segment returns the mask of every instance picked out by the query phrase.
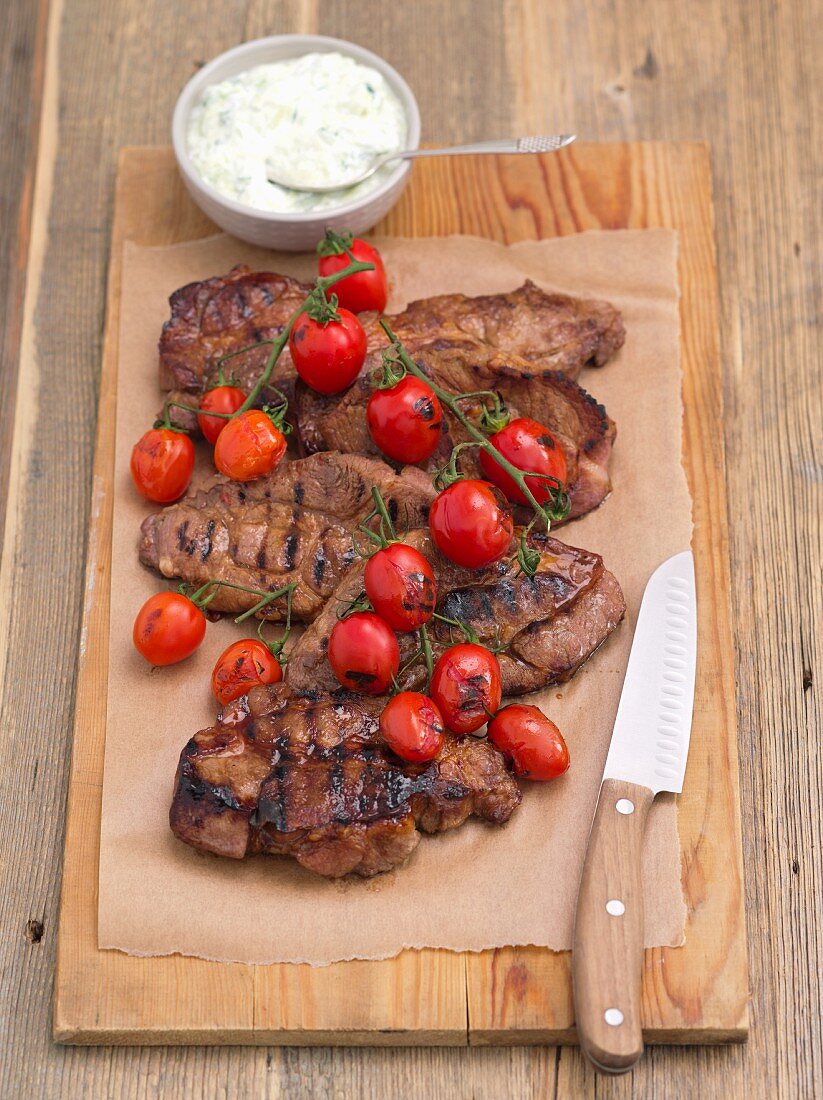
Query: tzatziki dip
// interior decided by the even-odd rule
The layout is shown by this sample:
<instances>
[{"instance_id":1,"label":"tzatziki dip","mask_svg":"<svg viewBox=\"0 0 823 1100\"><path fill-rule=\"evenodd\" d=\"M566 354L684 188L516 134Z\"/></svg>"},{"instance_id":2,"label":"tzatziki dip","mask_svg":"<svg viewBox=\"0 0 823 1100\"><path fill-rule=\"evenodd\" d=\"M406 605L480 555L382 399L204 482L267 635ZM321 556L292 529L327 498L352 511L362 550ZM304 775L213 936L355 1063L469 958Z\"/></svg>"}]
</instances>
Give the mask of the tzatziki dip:
<instances>
[{"instance_id":1,"label":"tzatziki dip","mask_svg":"<svg viewBox=\"0 0 823 1100\"><path fill-rule=\"evenodd\" d=\"M326 186L354 177L370 165L377 154L402 149L407 137L407 119L399 98L378 71L339 53L309 53L301 57L257 66L207 88L191 112L187 133L188 153L199 176L223 195L258 210L278 212L314 211L336 207L376 188L397 165L391 164L357 186L330 193L296 192L269 182L268 173L299 183Z\"/></svg>"}]
</instances>

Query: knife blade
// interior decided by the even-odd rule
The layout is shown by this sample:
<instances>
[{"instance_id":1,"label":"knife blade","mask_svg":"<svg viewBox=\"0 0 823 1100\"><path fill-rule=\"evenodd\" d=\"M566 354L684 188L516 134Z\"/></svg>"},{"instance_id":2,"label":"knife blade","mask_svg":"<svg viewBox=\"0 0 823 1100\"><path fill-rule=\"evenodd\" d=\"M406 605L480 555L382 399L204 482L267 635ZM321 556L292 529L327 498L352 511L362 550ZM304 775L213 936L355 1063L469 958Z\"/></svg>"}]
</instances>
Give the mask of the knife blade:
<instances>
[{"instance_id":1,"label":"knife blade","mask_svg":"<svg viewBox=\"0 0 823 1100\"><path fill-rule=\"evenodd\" d=\"M644 938L641 871L643 837L648 813L656 793L682 791L691 731L696 663L697 617L694 566L691 550L669 558L651 575L643 596L582 872L574 925L572 971L577 1029L582 1048L597 1069L610 1074L627 1072L643 1052L640 1001Z\"/></svg>"}]
</instances>

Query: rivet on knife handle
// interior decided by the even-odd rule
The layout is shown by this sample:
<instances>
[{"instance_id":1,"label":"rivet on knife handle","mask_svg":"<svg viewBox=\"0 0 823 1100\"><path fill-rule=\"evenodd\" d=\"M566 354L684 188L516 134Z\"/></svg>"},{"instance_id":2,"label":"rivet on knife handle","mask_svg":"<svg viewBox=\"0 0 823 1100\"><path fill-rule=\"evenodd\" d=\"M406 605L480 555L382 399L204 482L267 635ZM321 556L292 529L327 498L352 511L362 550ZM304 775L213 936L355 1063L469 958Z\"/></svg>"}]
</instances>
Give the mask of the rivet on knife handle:
<instances>
[{"instance_id":1,"label":"rivet on knife handle","mask_svg":"<svg viewBox=\"0 0 823 1100\"><path fill-rule=\"evenodd\" d=\"M581 1047L596 1067L606 1073L623 1073L632 1067L642 1055L641 993L644 935L641 871L642 842L648 810L655 796L649 788L609 778L603 782L592 827L580 885L574 929L572 967L577 1030Z\"/></svg>"}]
</instances>

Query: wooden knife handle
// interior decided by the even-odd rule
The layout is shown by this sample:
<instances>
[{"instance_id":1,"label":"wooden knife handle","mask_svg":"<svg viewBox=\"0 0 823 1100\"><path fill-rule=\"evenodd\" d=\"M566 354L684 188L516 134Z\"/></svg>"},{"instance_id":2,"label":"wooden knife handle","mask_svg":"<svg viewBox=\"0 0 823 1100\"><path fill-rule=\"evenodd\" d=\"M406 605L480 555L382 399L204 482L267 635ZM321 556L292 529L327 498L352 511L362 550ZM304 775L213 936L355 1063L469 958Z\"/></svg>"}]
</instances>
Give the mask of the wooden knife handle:
<instances>
[{"instance_id":1,"label":"wooden knife handle","mask_svg":"<svg viewBox=\"0 0 823 1100\"><path fill-rule=\"evenodd\" d=\"M598 1070L611 1074L624 1073L636 1063L643 1051L640 1001L644 943L644 928L641 871L642 845L647 816L655 794L646 787L609 778L603 782L591 831L579 889L574 929L572 968L577 1030L581 1047Z\"/></svg>"}]
</instances>

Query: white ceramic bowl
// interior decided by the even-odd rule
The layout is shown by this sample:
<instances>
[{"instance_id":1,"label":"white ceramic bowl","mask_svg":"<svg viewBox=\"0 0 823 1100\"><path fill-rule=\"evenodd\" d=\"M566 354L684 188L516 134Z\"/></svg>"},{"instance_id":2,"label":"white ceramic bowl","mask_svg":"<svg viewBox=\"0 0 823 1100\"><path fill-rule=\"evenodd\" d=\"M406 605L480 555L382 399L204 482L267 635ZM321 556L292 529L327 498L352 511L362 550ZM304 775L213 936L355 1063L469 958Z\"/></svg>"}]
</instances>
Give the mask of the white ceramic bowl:
<instances>
[{"instance_id":1,"label":"white ceramic bowl","mask_svg":"<svg viewBox=\"0 0 823 1100\"><path fill-rule=\"evenodd\" d=\"M326 226L361 234L374 226L395 203L406 186L411 168L410 161L400 162L381 184L366 194L339 206L315 212L274 212L257 210L223 195L199 176L189 157L186 137L190 113L205 88L258 65L300 56L310 52L339 52L379 71L396 93L404 108L408 122L407 148L417 148L420 137L420 115L416 100L409 86L393 67L373 53L355 44L331 37L307 35L282 35L252 40L220 55L203 67L184 87L175 106L172 124L172 139L177 162L187 189L198 206L227 233L254 244L279 250L296 251L312 249L323 236Z\"/></svg>"}]
</instances>

